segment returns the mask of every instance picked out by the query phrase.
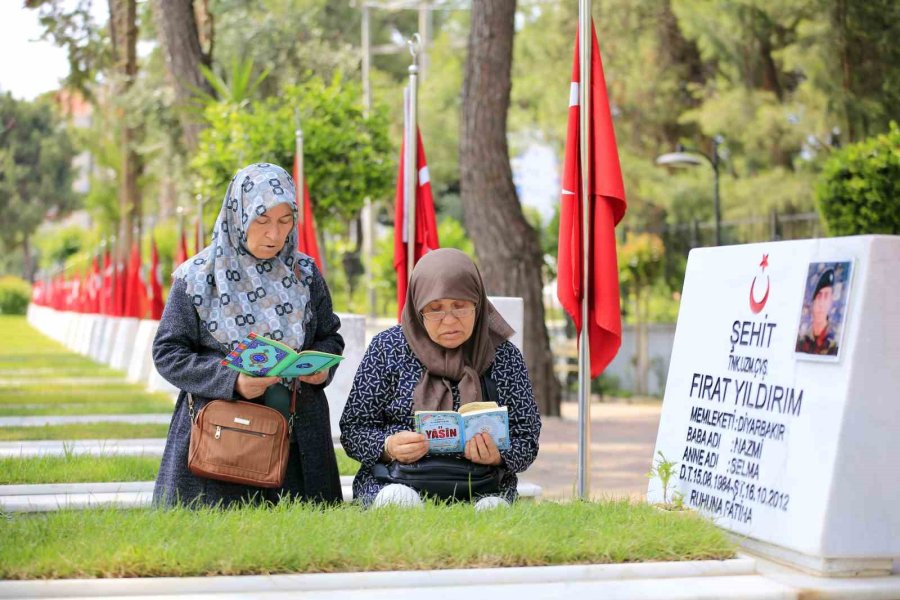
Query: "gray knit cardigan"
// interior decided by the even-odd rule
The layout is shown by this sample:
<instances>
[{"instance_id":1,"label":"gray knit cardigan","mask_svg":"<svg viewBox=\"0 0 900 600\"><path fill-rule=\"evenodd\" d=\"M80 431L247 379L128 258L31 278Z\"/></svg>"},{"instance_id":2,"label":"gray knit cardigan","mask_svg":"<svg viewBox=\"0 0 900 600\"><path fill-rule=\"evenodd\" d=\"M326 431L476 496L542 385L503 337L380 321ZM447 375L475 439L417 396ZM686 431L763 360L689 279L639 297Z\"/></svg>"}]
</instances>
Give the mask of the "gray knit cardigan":
<instances>
[{"instance_id":1,"label":"gray knit cardigan","mask_svg":"<svg viewBox=\"0 0 900 600\"><path fill-rule=\"evenodd\" d=\"M234 389L238 372L219 364L229 349L200 327L199 316L187 295L184 280L177 280L172 286L153 346L153 360L160 375L181 390L178 396L153 494L153 503L157 506L172 506L178 504L226 507L245 503L276 502L285 497L324 502L340 502L342 498L338 469L330 428L329 411L324 389L331 381L337 367L333 367L326 382L321 385L300 384L290 457L284 485L281 489L264 489L196 477L188 470L187 463L191 426L187 397L187 392L193 395L195 412L212 399L240 399ZM304 348L339 354L343 352L344 342L339 332L340 320L333 312L331 297L324 279L316 268L310 288L310 301L307 307L312 313L306 327Z\"/></svg>"}]
</instances>

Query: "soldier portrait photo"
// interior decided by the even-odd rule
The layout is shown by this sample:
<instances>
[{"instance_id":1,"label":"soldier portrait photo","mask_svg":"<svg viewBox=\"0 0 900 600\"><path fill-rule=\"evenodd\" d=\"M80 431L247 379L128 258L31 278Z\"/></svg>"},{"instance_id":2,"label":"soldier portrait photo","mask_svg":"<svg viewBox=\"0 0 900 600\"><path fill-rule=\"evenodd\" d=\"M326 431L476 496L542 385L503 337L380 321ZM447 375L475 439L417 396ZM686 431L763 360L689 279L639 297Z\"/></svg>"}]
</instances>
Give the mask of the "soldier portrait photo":
<instances>
[{"instance_id":1,"label":"soldier portrait photo","mask_svg":"<svg viewBox=\"0 0 900 600\"><path fill-rule=\"evenodd\" d=\"M803 303L795 351L802 358L820 358L837 360L839 352L845 317L848 306L847 302L849 293L852 262L822 262L810 263L806 283Z\"/></svg>"}]
</instances>

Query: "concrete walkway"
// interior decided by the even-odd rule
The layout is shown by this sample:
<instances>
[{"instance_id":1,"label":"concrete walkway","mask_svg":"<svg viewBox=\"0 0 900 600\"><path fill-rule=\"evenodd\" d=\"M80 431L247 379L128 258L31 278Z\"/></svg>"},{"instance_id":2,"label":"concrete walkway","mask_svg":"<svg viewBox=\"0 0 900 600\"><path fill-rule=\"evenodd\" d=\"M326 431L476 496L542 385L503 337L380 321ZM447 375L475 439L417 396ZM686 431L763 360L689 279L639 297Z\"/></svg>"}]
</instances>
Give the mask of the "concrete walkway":
<instances>
[{"instance_id":1,"label":"concrete walkway","mask_svg":"<svg viewBox=\"0 0 900 600\"><path fill-rule=\"evenodd\" d=\"M621 403L601 404L591 406L591 464L590 491L593 498L625 497L642 501L646 494L648 480L646 475L651 465L660 415L661 403L629 404ZM572 499L575 494L577 478L578 450L578 436L577 405L565 402L561 408L562 417L544 417L540 441L540 452L535 462L523 476L543 488L543 498L558 499Z\"/></svg>"}]
</instances>

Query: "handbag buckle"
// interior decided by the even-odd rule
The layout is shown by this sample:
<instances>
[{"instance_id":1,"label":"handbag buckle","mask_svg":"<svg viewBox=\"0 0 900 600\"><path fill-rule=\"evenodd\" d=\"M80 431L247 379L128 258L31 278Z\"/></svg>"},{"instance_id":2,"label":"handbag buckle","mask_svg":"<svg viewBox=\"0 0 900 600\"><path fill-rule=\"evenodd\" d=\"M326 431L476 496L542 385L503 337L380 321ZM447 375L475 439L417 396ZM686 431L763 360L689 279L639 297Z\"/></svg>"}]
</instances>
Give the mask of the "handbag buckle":
<instances>
[{"instance_id":1,"label":"handbag buckle","mask_svg":"<svg viewBox=\"0 0 900 600\"><path fill-rule=\"evenodd\" d=\"M221 435L221 426L216 426L216 429L214 437L216 440L220 439Z\"/></svg>"}]
</instances>

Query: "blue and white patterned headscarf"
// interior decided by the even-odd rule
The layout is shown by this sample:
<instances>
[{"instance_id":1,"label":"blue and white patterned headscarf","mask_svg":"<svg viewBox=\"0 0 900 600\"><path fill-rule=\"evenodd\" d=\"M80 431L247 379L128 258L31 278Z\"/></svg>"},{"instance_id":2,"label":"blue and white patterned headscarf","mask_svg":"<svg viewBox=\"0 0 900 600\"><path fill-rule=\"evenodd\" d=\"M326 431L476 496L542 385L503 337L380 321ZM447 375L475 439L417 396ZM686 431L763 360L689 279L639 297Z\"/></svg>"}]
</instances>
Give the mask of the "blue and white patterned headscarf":
<instances>
[{"instance_id":1,"label":"blue and white patterned headscarf","mask_svg":"<svg viewBox=\"0 0 900 600\"><path fill-rule=\"evenodd\" d=\"M285 203L290 206L296 225L297 217L294 181L282 167L266 163L256 163L239 170L230 183L213 230L212 243L176 269L173 276L186 282L186 291L199 315L201 324L214 338L231 349L251 332L278 340L297 350L302 348L304 341L304 328L311 315L307 309L313 272L313 259L297 250L296 227L292 229L279 253L271 259L256 259L246 247L247 230L256 218L279 204Z\"/></svg>"}]
</instances>

